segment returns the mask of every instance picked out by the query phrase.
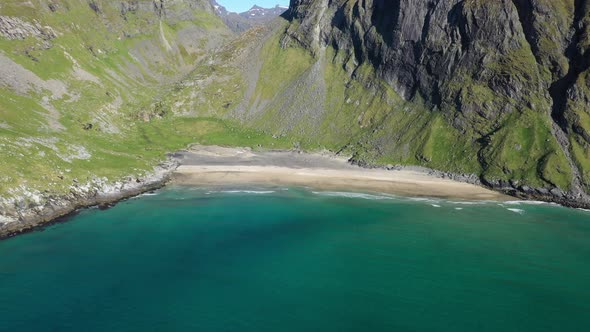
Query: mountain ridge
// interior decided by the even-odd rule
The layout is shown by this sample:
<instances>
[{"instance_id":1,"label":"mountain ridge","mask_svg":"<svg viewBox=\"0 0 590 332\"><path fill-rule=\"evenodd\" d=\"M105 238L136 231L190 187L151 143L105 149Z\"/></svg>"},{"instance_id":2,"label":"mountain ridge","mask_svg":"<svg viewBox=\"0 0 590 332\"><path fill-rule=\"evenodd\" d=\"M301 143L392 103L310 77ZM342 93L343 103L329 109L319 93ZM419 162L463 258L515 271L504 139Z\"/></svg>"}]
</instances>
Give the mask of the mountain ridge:
<instances>
[{"instance_id":1,"label":"mountain ridge","mask_svg":"<svg viewBox=\"0 0 590 332\"><path fill-rule=\"evenodd\" d=\"M249 10L240 13L228 11L225 7L219 4L215 0L211 0L211 4L216 8L216 12L224 21L229 28L236 33L240 33L257 26L267 24L274 19L278 17L286 11L289 7L283 7L277 4L275 7L265 8L254 4Z\"/></svg>"}]
</instances>

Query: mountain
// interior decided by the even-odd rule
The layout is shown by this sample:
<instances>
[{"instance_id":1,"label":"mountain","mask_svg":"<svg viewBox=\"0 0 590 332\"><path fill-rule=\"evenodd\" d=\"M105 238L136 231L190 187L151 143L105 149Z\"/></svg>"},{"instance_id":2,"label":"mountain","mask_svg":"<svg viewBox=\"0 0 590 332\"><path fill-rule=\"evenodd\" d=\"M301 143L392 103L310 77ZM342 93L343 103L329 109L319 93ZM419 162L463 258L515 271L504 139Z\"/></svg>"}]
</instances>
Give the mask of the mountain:
<instances>
[{"instance_id":1,"label":"mountain","mask_svg":"<svg viewBox=\"0 0 590 332\"><path fill-rule=\"evenodd\" d=\"M285 12L288 8L277 5L273 8L265 8L255 5L248 11L241 13L230 12L224 7L220 5L214 0L211 1L217 13L231 30L237 33L240 33L249 29L255 26L266 24L275 19Z\"/></svg>"},{"instance_id":2,"label":"mountain","mask_svg":"<svg viewBox=\"0 0 590 332\"><path fill-rule=\"evenodd\" d=\"M270 16L272 20L273 19L280 15L284 13L288 8L277 5L273 8L263 8L259 6L255 5L252 8L245 12L238 14L244 18L253 19L268 19Z\"/></svg>"},{"instance_id":3,"label":"mountain","mask_svg":"<svg viewBox=\"0 0 590 332\"><path fill-rule=\"evenodd\" d=\"M476 0L470 1L449 0L423 1L334 1L293 0L289 14L291 21L281 42L306 49L319 61L328 55L328 62L345 70L346 77L363 83L373 95L382 95L391 89L396 98L377 97L384 103L393 104L398 97L404 107L390 107L386 114L368 115L361 110L362 122L369 120L373 133L364 134L360 144L367 147L358 153L358 159L373 162L414 163L455 172L472 172L478 174L484 183L497 188L522 191L543 196L550 192L560 198L565 190L570 193L568 200L585 197L590 188L590 120L588 91L589 45L588 23L590 8L586 1L513 0L491 1ZM386 84L384 88L376 87L380 81Z\"/></svg>"},{"instance_id":4,"label":"mountain","mask_svg":"<svg viewBox=\"0 0 590 332\"><path fill-rule=\"evenodd\" d=\"M589 9L585 2L536 0L522 1L445 0L415 1L349 0L345 1L293 0L283 22L256 37L246 35L264 46L245 46L232 67L246 86L238 105L223 114L248 126L279 137L291 137L302 147L320 147L353 154L356 162L365 165L418 165L452 173L509 193L570 204L589 201L590 177L590 120L587 75L589 66L587 29Z\"/></svg>"}]
</instances>

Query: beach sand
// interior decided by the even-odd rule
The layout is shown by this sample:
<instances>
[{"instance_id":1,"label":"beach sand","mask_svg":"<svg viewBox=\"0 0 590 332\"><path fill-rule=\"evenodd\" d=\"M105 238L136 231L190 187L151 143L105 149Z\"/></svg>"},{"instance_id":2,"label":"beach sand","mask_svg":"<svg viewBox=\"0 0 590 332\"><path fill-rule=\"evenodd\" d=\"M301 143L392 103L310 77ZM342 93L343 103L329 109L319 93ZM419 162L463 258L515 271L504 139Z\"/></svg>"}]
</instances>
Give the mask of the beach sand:
<instances>
[{"instance_id":1,"label":"beach sand","mask_svg":"<svg viewBox=\"0 0 590 332\"><path fill-rule=\"evenodd\" d=\"M308 154L293 152L256 152L243 148L229 148L214 146L193 146L190 150L175 154L181 164L172 176L172 183L178 185L262 185L303 186L326 190L375 192L409 196L459 199L468 200L502 200L514 199L480 186L437 177L418 170L401 170L367 169L349 164L346 159L327 154Z\"/></svg>"}]
</instances>

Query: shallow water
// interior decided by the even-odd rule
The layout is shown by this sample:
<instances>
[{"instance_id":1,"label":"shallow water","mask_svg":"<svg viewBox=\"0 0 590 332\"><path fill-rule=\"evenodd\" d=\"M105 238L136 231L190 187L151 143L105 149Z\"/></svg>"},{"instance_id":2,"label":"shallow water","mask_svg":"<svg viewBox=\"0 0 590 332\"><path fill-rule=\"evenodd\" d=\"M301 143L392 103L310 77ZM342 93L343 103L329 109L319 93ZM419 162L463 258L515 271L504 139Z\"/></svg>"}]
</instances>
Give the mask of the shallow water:
<instances>
[{"instance_id":1,"label":"shallow water","mask_svg":"<svg viewBox=\"0 0 590 332\"><path fill-rule=\"evenodd\" d=\"M414 331L583 331L590 325L590 213L544 204L455 202L440 200L401 198L387 195L308 191L304 189L256 188L204 189L173 188L124 202L107 211L86 210L66 223L53 225L43 230L0 242L0 331Z\"/></svg>"}]
</instances>

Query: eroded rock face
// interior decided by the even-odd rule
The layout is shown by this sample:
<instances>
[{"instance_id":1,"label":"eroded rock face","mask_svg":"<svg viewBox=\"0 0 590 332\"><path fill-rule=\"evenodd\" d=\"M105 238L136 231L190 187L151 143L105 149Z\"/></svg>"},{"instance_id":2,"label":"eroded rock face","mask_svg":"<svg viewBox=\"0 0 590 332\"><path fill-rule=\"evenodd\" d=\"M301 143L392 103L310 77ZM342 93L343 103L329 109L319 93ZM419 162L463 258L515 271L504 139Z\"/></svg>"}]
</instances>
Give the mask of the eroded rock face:
<instances>
[{"instance_id":1,"label":"eroded rock face","mask_svg":"<svg viewBox=\"0 0 590 332\"><path fill-rule=\"evenodd\" d=\"M11 40L23 40L29 37L35 37L47 40L55 38L56 34L52 28L47 26L42 26L37 22L28 22L16 17L4 16L0 16L0 37Z\"/></svg>"},{"instance_id":2,"label":"eroded rock face","mask_svg":"<svg viewBox=\"0 0 590 332\"><path fill-rule=\"evenodd\" d=\"M558 142L573 173L573 190L578 193L588 191L590 179L590 80L588 73L590 62L588 25L590 21L590 2L585 0L339 0L292 0L288 16L292 23L287 30L284 44L294 43L304 46L316 54L328 46L336 49L344 67L354 78L360 66L369 64L400 96L409 101L423 100L434 112L442 112L449 123L467 135L483 142L479 158L484 168L494 163L494 136L505 127L513 114L530 113L547 123L553 137L547 140Z\"/></svg>"},{"instance_id":3,"label":"eroded rock face","mask_svg":"<svg viewBox=\"0 0 590 332\"><path fill-rule=\"evenodd\" d=\"M378 69L378 74L388 82L400 95L409 100L419 94L433 105L440 106L444 103L453 103L455 96L446 85L458 74L467 78L485 83L494 91L510 98L520 99L520 92L539 84L539 77L525 77L522 81L515 76L503 79L488 66L499 63L513 52L527 52L531 49L525 37L517 8L511 1L482 1L439 0L419 1L413 0L391 1L379 0L330 2L322 0L293 0L290 13L293 18L301 20L301 25L290 28L289 35L306 46L313 48L329 46L348 54L349 68L354 69L356 64L370 63ZM530 74L538 74L537 68L531 68Z\"/></svg>"}]
</instances>

